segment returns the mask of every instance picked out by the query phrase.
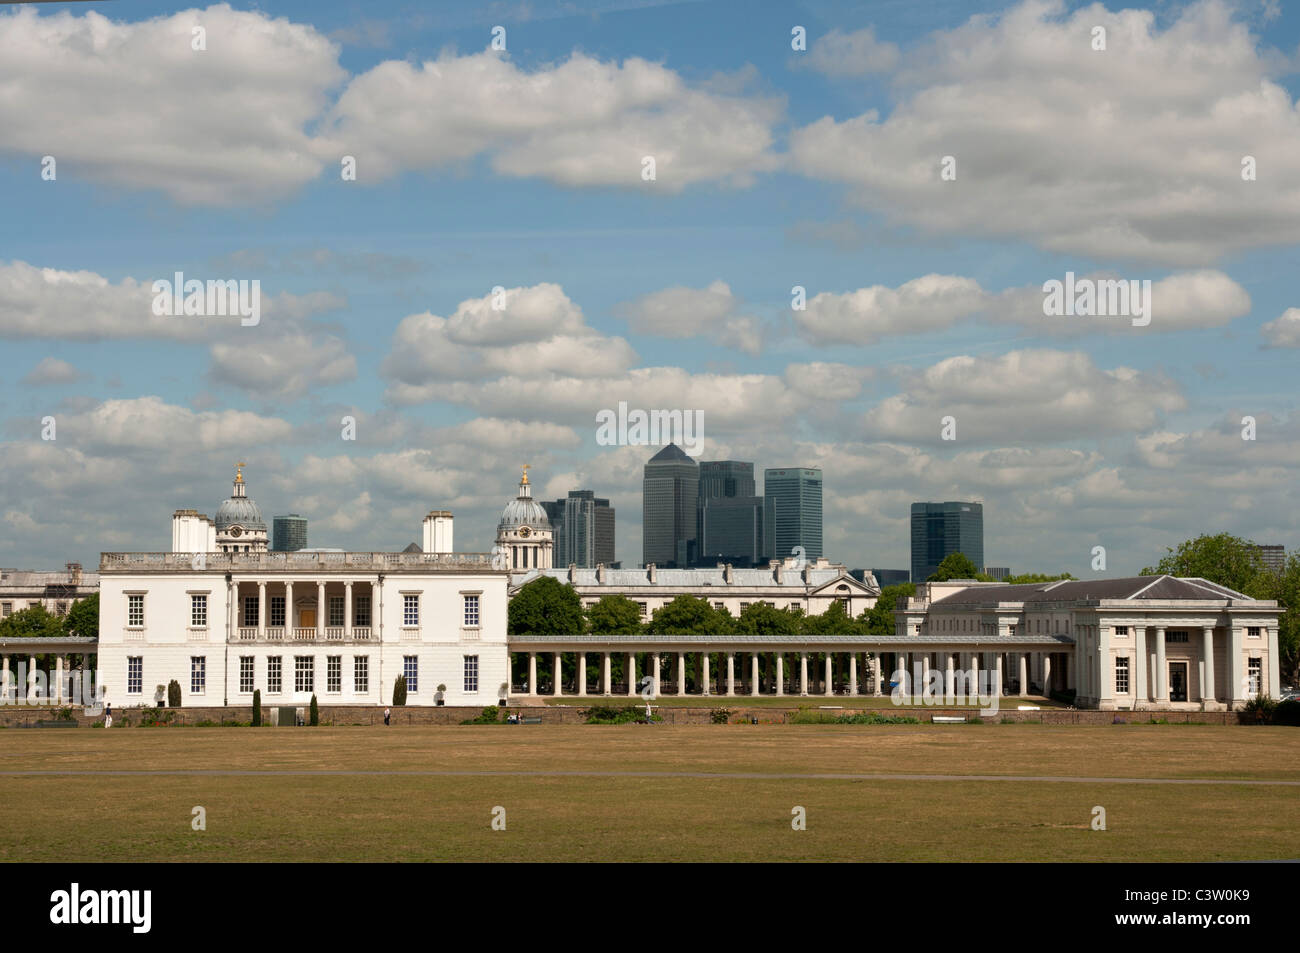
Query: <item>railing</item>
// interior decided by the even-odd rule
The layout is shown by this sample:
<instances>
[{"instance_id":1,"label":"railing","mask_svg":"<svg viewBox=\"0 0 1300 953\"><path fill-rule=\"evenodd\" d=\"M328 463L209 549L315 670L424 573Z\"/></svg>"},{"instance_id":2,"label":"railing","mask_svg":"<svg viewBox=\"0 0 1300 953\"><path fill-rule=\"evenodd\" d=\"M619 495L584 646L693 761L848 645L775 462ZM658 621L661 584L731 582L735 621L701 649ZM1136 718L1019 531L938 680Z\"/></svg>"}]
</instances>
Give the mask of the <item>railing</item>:
<instances>
[{"instance_id":1,"label":"railing","mask_svg":"<svg viewBox=\"0 0 1300 953\"><path fill-rule=\"evenodd\" d=\"M325 628L325 639L328 641L342 641L344 638L344 628L341 626L331 626Z\"/></svg>"},{"instance_id":2,"label":"railing","mask_svg":"<svg viewBox=\"0 0 1300 953\"><path fill-rule=\"evenodd\" d=\"M204 641L208 640L208 630L206 626L197 627L193 626L188 628L188 638L192 641Z\"/></svg>"},{"instance_id":3,"label":"railing","mask_svg":"<svg viewBox=\"0 0 1300 953\"><path fill-rule=\"evenodd\" d=\"M265 637L267 642L280 642L284 640L285 630L283 626L276 626L274 627L267 627L265 631Z\"/></svg>"},{"instance_id":4,"label":"railing","mask_svg":"<svg viewBox=\"0 0 1300 953\"><path fill-rule=\"evenodd\" d=\"M391 571L406 569L412 570L446 568L458 568L493 571L492 553L390 553L368 552L314 553L299 552L281 553L219 553L203 553L201 570L265 570L294 571L322 569ZM100 564L100 571L128 571L132 569L172 569L195 571L195 554L163 552L103 552Z\"/></svg>"},{"instance_id":5,"label":"railing","mask_svg":"<svg viewBox=\"0 0 1300 953\"><path fill-rule=\"evenodd\" d=\"M314 641L317 637L317 630L313 627L308 628L300 627L296 627L292 629L292 639L295 641Z\"/></svg>"},{"instance_id":6,"label":"railing","mask_svg":"<svg viewBox=\"0 0 1300 953\"><path fill-rule=\"evenodd\" d=\"M123 637L124 641L143 641L144 637L144 630L141 628L125 628L123 632Z\"/></svg>"},{"instance_id":7,"label":"railing","mask_svg":"<svg viewBox=\"0 0 1300 953\"><path fill-rule=\"evenodd\" d=\"M257 627L240 627L238 630L238 637L239 641L257 641Z\"/></svg>"},{"instance_id":8,"label":"railing","mask_svg":"<svg viewBox=\"0 0 1300 953\"><path fill-rule=\"evenodd\" d=\"M369 641L371 638L371 628L368 626L355 626L352 630L352 636L354 641Z\"/></svg>"}]
</instances>

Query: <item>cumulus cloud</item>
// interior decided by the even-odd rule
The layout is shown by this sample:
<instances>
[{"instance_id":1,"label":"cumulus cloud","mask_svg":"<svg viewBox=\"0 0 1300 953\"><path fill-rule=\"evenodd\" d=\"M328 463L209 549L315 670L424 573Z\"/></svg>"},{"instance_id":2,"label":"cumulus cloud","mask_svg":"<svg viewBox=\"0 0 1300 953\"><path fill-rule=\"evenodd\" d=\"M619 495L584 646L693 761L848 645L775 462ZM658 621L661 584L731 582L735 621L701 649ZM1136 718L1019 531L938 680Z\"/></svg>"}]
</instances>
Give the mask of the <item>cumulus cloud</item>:
<instances>
[{"instance_id":1,"label":"cumulus cloud","mask_svg":"<svg viewBox=\"0 0 1300 953\"><path fill-rule=\"evenodd\" d=\"M740 302L725 281L717 280L703 289L675 286L645 295L619 306L618 312L624 316L634 332L669 338L707 337L718 343L756 356L762 349L763 330L757 318L739 313Z\"/></svg>"},{"instance_id":2,"label":"cumulus cloud","mask_svg":"<svg viewBox=\"0 0 1300 953\"><path fill-rule=\"evenodd\" d=\"M873 27L868 27L847 33L836 28L810 43L807 55L796 55L792 61L794 66L804 66L833 77L854 77L891 71L898 65L899 51L895 44L878 40Z\"/></svg>"},{"instance_id":3,"label":"cumulus cloud","mask_svg":"<svg viewBox=\"0 0 1300 953\"><path fill-rule=\"evenodd\" d=\"M1021 238L1050 250L1088 255L1102 260L1133 259L1184 265L1204 265L1236 250L1300 241L1300 120L1291 94L1271 78L1272 59L1226 3L1210 0L1183 8L1162 30L1151 11L1130 9L1112 13L1097 3L1068 12L1062 0L1028 0L998 15L977 15L956 29L938 32L906 57L898 75L898 100L887 117L873 111L842 120L827 116L793 132L789 148L793 167L807 175L844 184L858 203L923 232ZM1249 153L1261 170L1257 181L1242 181L1242 159ZM956 181L940 180L940 159L956 158ZM1107 50L1090 48L1092 27L1107 28Z\"/></svg>"},{"instance_id":4,"label":"cumulus cloud","mask_svg":"<svg viewBox=\"0 0 1300 953\"><path fill-rule=\"evenodd\" d=\"M1293 348L1300 347L1300 308L1289 308L1278 318L1262 326L1261 331L1269 347L1278 348Z\"/></svg>"},{"instance_id":5,"label":"cumulus cloud","mask_svg":"<svg viewBox=\"0 0 1300 953\"><path fill-rule=\"evenodd\" d=\"M37 386L72 383L82 379L83 375L71 363L52 357L45 357L19 382L28 386Z\"/></svg>"},{"instance_id":6,"label":"cumulus cloud","mask_svg":"<svg viewBox=\"0 0 1300 953\"><path fill-rule=\"evenodd\" d=\"M145 396L140 398L107 400L84 412L56 416L59 441L66 441L101 452L166 451L170 453L246 448L283 442L292 435L292 427L287 421L244 411L232 410L196 412L189 408L167 403L159 396Z\"/></svg>"}]
</instances>

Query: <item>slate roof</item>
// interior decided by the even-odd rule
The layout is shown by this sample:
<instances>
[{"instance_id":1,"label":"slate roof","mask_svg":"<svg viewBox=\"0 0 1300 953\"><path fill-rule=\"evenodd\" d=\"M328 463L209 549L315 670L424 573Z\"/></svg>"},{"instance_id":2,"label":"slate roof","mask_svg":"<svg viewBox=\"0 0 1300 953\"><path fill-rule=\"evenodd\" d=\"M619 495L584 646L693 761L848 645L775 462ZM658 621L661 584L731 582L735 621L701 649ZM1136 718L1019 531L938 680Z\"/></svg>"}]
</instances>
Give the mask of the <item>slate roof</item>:
<instances>
[{"instance_id":1,"label":"slate roof","mask_svg":"<svg viewBox=\"0 0 1300 953\"><path fill-rule=\"evenodd\" d=\"M793 590L813 589L844 576L848 586L855 587L863 585L839 568L809 569L807 584L801 571L785 568L781 583L777 582L775 571L769 567L758 569L732 569L732 582L727 582L723 568L675 569L656 569L654 582L650 582L648 571L644 569L604 569L604 582L598 581L596 568L575 568L573 583L575 587L604 587L614 589L638 587L650 587L667 589L706 586L735 589L779 586ZM548 575L562 582L568 582L569 569L556 567L511 575L511 586L519 586L541 575Z\"/></svg>"},{"instance_id":2,"label":"slate roof","mask_svg":"<svg viewBox=\"0 0 1300 953\"><path fill-rule=\"evenodd\" d=\"M984 586L961 590L934 602L932 606L988 605L1011 602L1043 603L1107 600L1252 600L1249 596L1198 577L1176 577L1162 575L1106 579L1062 581L1002 586Z\"/></svg>"}]
</instances>

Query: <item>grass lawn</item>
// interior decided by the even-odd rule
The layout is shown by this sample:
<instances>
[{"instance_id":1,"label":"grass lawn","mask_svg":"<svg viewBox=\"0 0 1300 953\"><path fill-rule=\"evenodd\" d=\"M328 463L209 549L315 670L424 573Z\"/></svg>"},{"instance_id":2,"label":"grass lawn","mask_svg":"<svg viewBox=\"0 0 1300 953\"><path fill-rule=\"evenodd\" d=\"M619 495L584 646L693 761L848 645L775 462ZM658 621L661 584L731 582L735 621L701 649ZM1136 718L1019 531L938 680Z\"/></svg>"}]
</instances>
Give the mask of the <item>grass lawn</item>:
<instances>
[{"instance_id":1,"label":"grass lawn","mask_svg":"<svg viewBox=\"0 0 1300 953\"><path fill-rule=\"evenodd\" d=\"M6 730L0 734L0 771L122 771L385 772L372 774L0 776L0 861L184 860L856 860L1015 861L1234 860L1300 858L1300 788L1292 786L1123 783L1108 778L1300 780L1300 733L1296 729L1193 726L539 726L424 727ZM826 778L817 775L1015 775L1098 780L925 780ZM207 831L191 831L192 807L206 807ZM1106 808L1107 831L1090 830L1094 805ZM791 810L806 809L807 830L791 830ZM507 830L491 830L492 811L505 807ZM418 771L466 772L461 775L419 776Z\"/></svg>"}]
</instances>

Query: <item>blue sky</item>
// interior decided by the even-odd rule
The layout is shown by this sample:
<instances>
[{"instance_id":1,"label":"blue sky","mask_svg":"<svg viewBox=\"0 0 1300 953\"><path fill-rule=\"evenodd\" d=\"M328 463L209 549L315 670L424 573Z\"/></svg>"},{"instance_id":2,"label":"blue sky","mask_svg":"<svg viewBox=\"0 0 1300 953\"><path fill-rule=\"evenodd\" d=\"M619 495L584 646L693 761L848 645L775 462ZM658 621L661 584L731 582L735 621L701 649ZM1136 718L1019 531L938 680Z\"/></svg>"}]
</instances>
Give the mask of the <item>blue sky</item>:
<instances>
[{"instance_id":1,"label":"blue sky","mask_svg":"<svg viewBox=\"0 0 1300 953\"><path fill-rule=\"evenodd\" d=\"M312 544L391 550L415 539L424 510L455 510L458 549L487 549L522 462L532 463L539 496L589 486L618 507L618 556L640 562L640 468L654 448L595 446L595 412L626 400L633 406L704 409L705 458L825 469L827 554L854 567L908 565L907 504L914 499L984 499L987 562L1025 570L1089 572L1092 546L1106 545L1110 572L1135 572L1182 538L1222 530L1294 546L1299 425L1292 384L1300 327L1293 281L1300 230L1300 126L1295 105L1300 13L1264 3L1121 6L953 3L261 4L194 8L124 2L0 10L0 83L16 90L0 111L0 441L0 564L38 568L117 549L166 549L172 508L216 509L239 458L266 516L294 510L312 519ZM260 279L266 304L261 326L150 324L144 287L179 270L192 278ZM1069 271L1156 281L1153 327L1139 331L1122 318L1045 319L1040 285ZM503 332L482 304L498 284L515 295ZM638 158L658 152L658 179L642 182ZM341 155L358 157L357 182L340 180ZM343 414L359 418L356 442L338 438ZM494 25L506 27L506 52L486 52ZM938 178L942 155L956 155L957 181ZM792 286L806 287L809 311L791 311ZM1242 155L1258 157L1258 179L1241 180ZM940 440L940 417L957 418L957 440ZM1257 418L1257 440L1240 440L1242 416ZM1108 28L1106 50L1089 48L1094 24ZM793 26L807 29L808 50L791 50ZM190 49L192 26L205 26L206 50ZM58 420L57 440L40 439L44 416ZM55 181L40 178L43 156L58 160Z\"/></svg>"}]
</instances>

